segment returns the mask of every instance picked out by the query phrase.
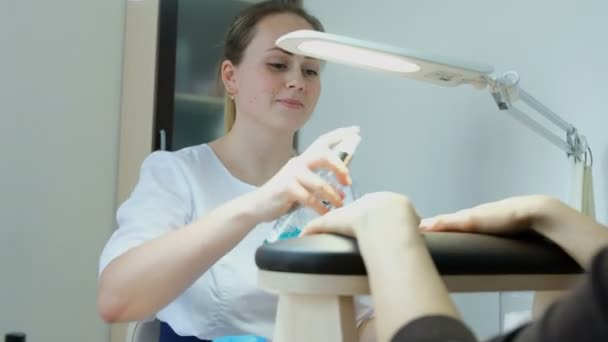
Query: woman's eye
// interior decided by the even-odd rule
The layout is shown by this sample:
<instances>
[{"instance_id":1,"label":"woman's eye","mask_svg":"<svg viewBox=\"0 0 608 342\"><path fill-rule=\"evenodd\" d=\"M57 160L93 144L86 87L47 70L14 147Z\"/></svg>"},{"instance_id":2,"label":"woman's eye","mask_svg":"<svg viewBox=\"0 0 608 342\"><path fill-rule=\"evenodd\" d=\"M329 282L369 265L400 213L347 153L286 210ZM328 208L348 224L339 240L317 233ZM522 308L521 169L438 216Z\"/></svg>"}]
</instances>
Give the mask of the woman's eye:
<instances>
[{"instance_id":1,"label":"woman's eye","mask_svg":"<svg viewBox=\"0 0 608 342\"><path fill-rule=\"evenodd\" d=\"M268 65L272 68L276 70L285 70L287 67L287 65L282 63L269 63Z\"/></svg>"},{"instance_id":2,"label":"woman's eye","mask_svg":"<svg viewBox=\"0 0 608 342\"><path fill-rule=\"evenodd\" d=\"M311 76L318 76L318 71L314 69L305 69L305 71L306 75Z\"/></svg>"}]
</instances>

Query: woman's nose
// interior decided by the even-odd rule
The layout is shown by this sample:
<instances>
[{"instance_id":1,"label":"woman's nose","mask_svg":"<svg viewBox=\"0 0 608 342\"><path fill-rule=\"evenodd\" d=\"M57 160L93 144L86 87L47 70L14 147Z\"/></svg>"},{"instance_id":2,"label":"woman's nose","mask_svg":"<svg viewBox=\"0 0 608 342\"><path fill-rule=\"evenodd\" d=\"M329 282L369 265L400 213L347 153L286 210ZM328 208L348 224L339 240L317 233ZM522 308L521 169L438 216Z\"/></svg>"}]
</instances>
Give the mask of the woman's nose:
<instances>
[{"instance_id":1,"label":"woman's nose","mask_svg":"<svg viewBox=\"0 0 608 342\"><path fill-rule=\"evenodd\" d=\"M305 81L302 74L298 71L290 72L286 83L286 87L290 89L295 89L299 91L303 91L305 88Z\"/></svg>"}]
</instances>

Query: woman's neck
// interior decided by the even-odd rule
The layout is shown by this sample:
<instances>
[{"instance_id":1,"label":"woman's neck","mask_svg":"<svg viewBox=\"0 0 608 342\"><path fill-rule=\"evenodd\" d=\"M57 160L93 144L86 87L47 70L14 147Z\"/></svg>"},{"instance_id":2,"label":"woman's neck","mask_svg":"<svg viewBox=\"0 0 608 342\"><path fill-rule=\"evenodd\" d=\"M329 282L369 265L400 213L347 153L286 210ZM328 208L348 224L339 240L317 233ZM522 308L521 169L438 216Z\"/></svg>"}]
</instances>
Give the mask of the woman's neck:
<instances>
[{"instance_id":1,"label":"woman's neck","mask_svg":"<svg viewBox=\"0 0 608 342\"><path fill-rule=\"evenodd\" d=\"M282 166L291 158L296 154L293 148L293 133L280 135L275 131L266 131L262 128L253 129L240 126L235 123L235 125L230 132L210 144L218 157L233 176L244 182L254 185L259 186L263 184L279 171Z\"/></svg>"}]
</instances>

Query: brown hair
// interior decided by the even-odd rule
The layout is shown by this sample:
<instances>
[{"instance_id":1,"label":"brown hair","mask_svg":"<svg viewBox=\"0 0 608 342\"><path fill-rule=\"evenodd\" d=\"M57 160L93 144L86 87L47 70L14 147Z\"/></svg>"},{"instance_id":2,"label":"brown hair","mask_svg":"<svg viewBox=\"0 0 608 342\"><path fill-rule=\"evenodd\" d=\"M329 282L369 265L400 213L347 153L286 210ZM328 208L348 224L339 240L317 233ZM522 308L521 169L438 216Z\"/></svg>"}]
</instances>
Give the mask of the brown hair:
<instances>
[{"instance_id":1,"label":"brown hair","mask_svg":"<svg viewBox=\"0 0 608 342\"><path fill-rule=\"evenodd\" d=\"M241 11L231 24L229 29L225 37L223 52L220 59L220 69L218 72L218 81L221 82L221 62L227 60L231 61L234 65L240 64L245 50L252 40L254 36L257 23L269 15L285 13L289 13L294 14L304 19L317 31L324 31L322 24L318 19L306 12L303 8L298 5L274 0L276 1L265 1L248 7ZM236 112L234 100L230 98L229 94L225 94L224 119L224 127L226 134L232 127L236 117Z\"/></svg>"}]
</instances>

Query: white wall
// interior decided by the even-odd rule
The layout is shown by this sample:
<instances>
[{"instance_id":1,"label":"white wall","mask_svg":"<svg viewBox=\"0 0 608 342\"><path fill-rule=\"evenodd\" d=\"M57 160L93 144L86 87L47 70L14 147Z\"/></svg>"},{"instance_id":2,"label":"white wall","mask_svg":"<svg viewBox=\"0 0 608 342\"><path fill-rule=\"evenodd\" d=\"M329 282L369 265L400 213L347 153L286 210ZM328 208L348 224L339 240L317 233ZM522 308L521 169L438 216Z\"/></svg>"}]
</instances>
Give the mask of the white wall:
<instances>
[{"instance_id":1,"label":"white wall","mask_svg":"<svg viewBox=\"0 0 608 342\"><path fill-rule=\"evenodd\" d=\"M13 330L20 330L28 333L28 341L108 341L109 329L96 315L97 264L100 251L115 224L113 219L116 180L118 127L125 0L87 1L63 1L0 1L0 147L2 154L0 165L0 335Z\"/></svg>"},{"instance_id":2,"label":"white wall","mask_svg":"<svg viewBox=\"0 0 608 342\"><path fill-rule=\"evenodd\" d=\"M301 142L304 147L321 133L341 125L358 124L362 127L363 142L353 162L352 168L359 191L390 190L405 193L413 199L422 215L427 216L517 194L544 193L567 199L569 167L564 153L497 109L488 92L475 90L471 87L443 88L386 74L376 73L328 63L323 76L323 94L314 117L302 133ZM305 6L322 20L328 32L377 41L417 50L491 64L500 72L515 70L520 73L523 87L586 135L594 153L594 168L597 216L601 222L608 223L608 121L604 99L608 92L608 70L603 66L608 57L608 46L606 42L608 4L602 0L564 1L533 1L517 0L506 2L482 0L443 1L439 0L412 1L396 0L305 0ZM468 321L480 336L486 336L498 330L498 294L460 295L456 298Z\"/></svg>"}]
</instances>

